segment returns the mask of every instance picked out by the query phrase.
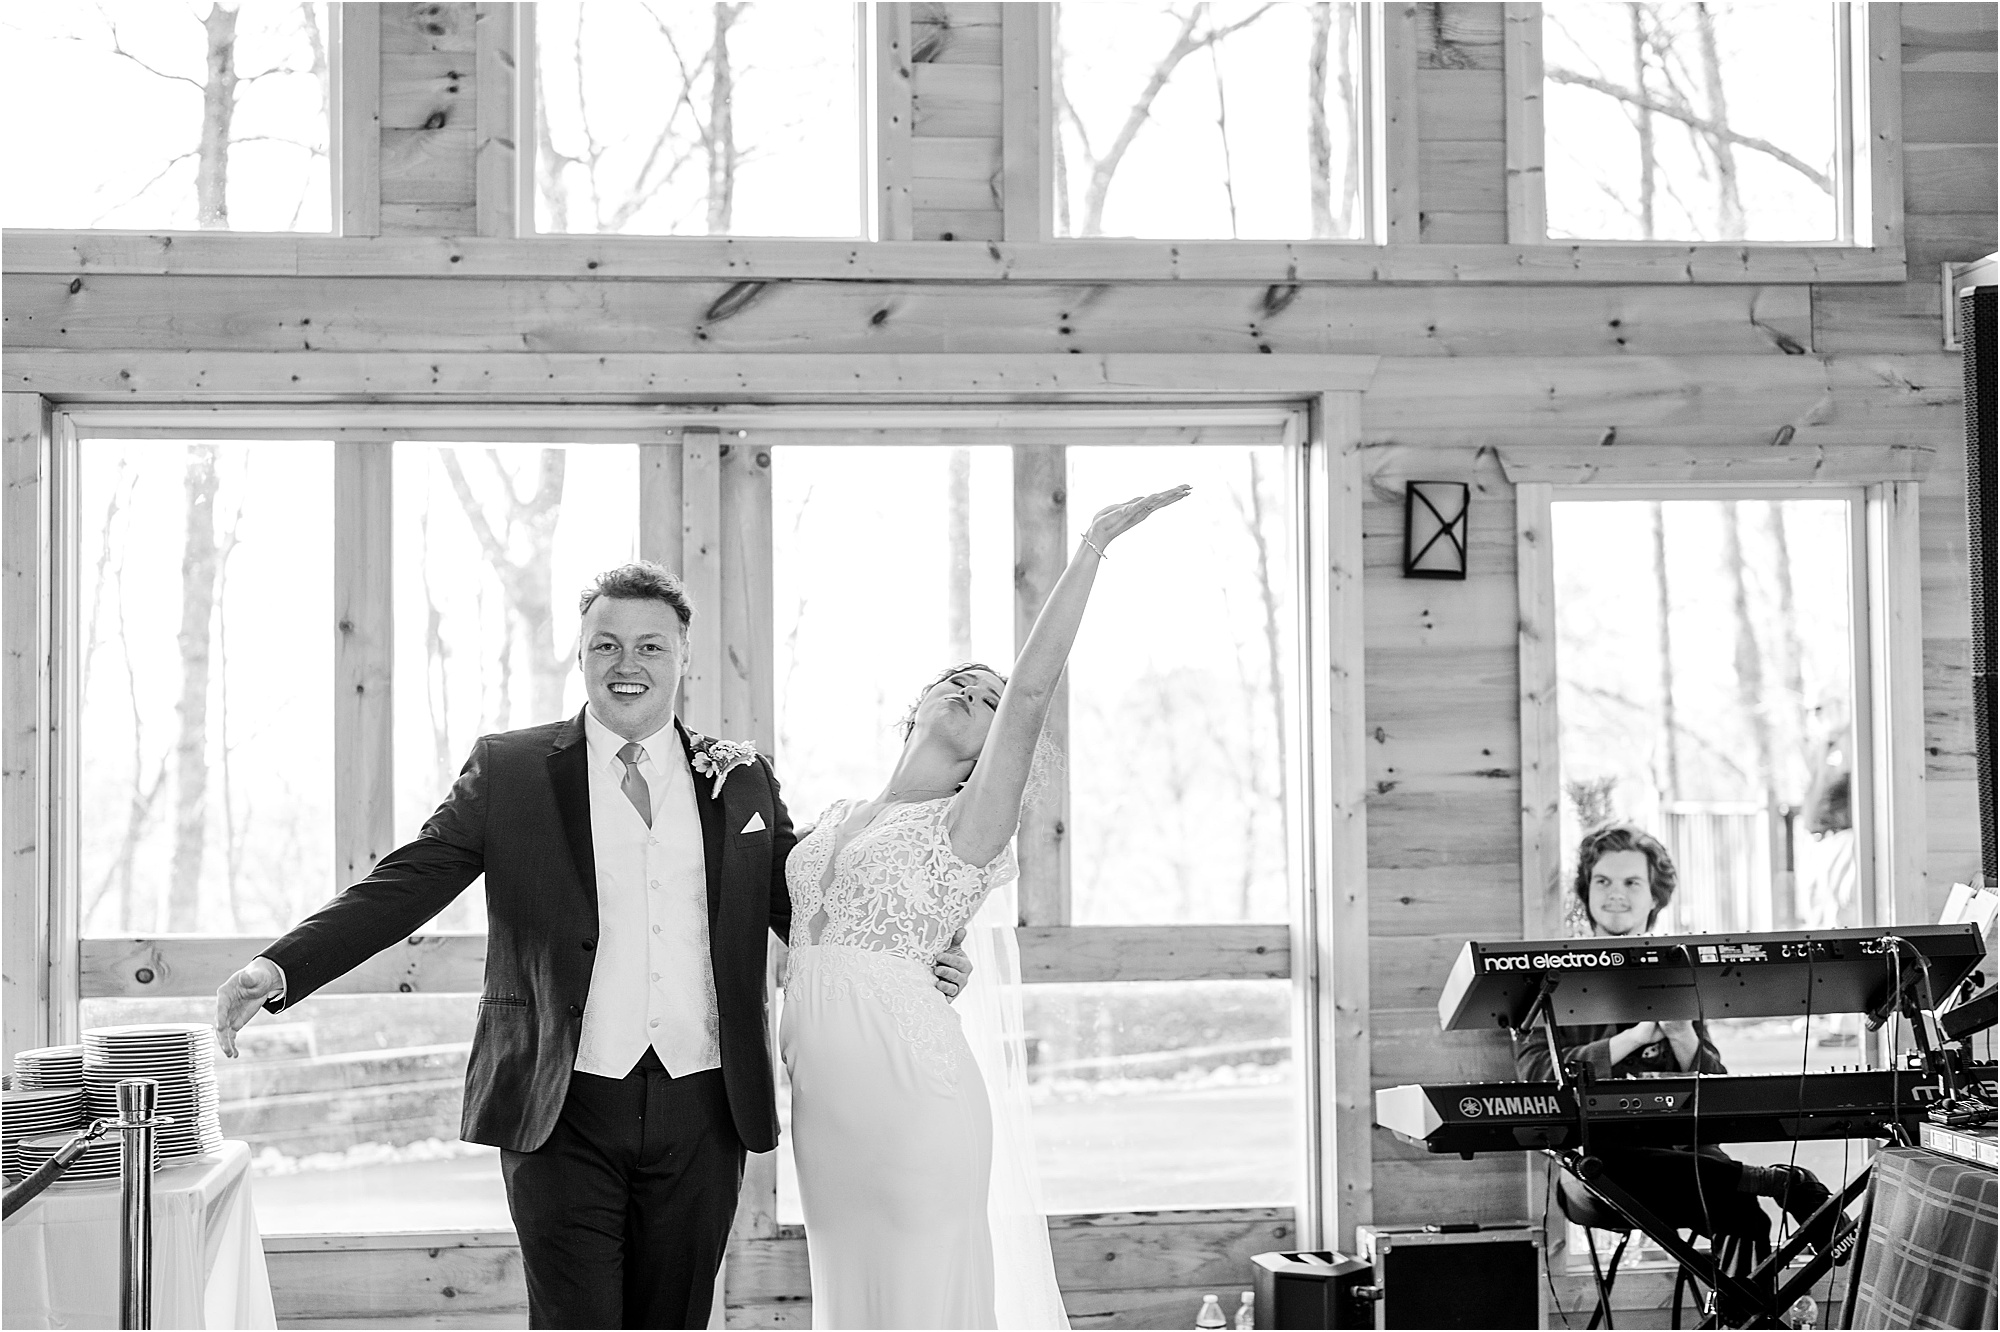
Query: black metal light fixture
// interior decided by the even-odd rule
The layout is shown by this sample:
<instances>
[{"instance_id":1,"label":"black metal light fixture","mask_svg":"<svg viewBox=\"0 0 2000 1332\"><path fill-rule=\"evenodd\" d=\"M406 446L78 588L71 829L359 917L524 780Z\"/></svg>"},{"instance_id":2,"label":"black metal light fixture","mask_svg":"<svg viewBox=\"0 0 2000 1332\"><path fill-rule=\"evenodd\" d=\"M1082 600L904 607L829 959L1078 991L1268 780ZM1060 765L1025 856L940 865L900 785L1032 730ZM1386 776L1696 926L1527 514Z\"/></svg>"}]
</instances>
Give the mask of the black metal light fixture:
<instances>
[{"instance_id":1,"label":"black metal light fixture","mask_svg":"<svg viewBox=\"0 0 2000 1332\"><path fill-rule=\"evenodd\" d=\"M1467 576L1467 537L1469 521L1469 483L1412 480L1406 484L1404 569L1405 577L1462 580Z\"/></svg>"}]
</instances>

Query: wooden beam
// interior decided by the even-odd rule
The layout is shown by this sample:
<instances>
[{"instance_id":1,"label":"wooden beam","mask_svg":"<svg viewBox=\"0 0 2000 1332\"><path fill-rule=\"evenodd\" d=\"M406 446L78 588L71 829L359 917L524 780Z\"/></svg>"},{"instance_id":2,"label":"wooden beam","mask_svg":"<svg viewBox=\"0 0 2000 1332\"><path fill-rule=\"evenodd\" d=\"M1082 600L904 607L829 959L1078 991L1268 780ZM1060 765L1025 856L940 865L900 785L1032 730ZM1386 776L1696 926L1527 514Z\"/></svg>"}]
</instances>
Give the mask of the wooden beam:
<instances>
[{"instance_id":1,"label":"wooden beam","mask_svg":"<svg viewBox=\"0 0 2000 1332\"><path fill-rule=\"evenodd\" d=\"M740 434L723 445L720 472L721 581L719 615L711 621L711 629L721 631L721 735L734 739L748 739L766 756L776 751L773 623L772 458L769 446Z\"/></svg>"},{"instance_id":2,"label":"wooden beam","mask_svg":"<svg viewBox=\"0 0 2000 1332\"><path fill-rule=\"evenodd\" d=\"M218 983L270 941L266 936L185 936L92 938L81 941L81 992L84 998L186 998L212 994ZM477 994L482 990L487 944L485 933L439 932L414 936L378 954L326 985L321 992L338 994L455 993Z\"/></svg>"},{"instance_id":3,"label":"wooden beam","mask_svg":"<svg viewBox=\"0 0 2000 1332\"><path fill-rule=\"evenodd\" d=\"M0 455L0 638L0 698L4 698L4 731L0 731L0 960L1 1033L8 1067L17 1051L50 1043L49 983L50 829L52 802L50 755L50 634L52 605L49 472L54 443L48 403L36 394L4 394L4 453Z\"/></svg>"},{"instance_id":4,"label":"wooden beam","mask_svg":"<svg viewBox=\"0 0 2000 1332\"><path fill-rule=\"evenodd\" d=\"M1901 249L1732 243L1589 244L1369 244L1357 241L1206 241L1102 240L968 245L952 242L576 235L520 239L418 236L378 237L186 232L169 234L9 229L5 263L7 273L109 271L350 276L641 277L735 281L784 279L837 280L1116 282L1374 282L1639 284L1901 282L1908 274ZM933 145L984 141L930 140Z\"/></svg>"},{"instance_id":5,"label":"wooden beam","mask_svg":"<svg viewBox=\"0 0 2000 1332\"><path fill-rule=\"evenodd\" d=\"M1424 7L1407 2L1370 7L1367 18L1380 25L1381 132L1377 136L1379 160L1374 183L1383 198L1380 234L1374 238L1389 245L1414 245L1421 240L1420 156L1417 87L1418 18Z\"/></svg>"},{"instance_id":6,"label":"wooden beam","mask_svg":"<svg viewBox=\"0 0 2000 1332\"><path fill-rule=\"evenodd\" d=\"M1867 503L1868 622L1871 749L1874 880L1881 914L1877 923L1891 925L1932 922L1943 904L1944 885L1928 886L1923 694L1922 555L1916 483L1892 482L1870 488Z\"/></svg>"},{"instance_id":7,"label":"wooden beam","mask_svg":"<svg viewBox=\"0 0 2000 1332\"><path fill-rule=\"evenodd\" d=\"M375 237L381 232L381 6L374 4L334 5L337 79L330 132L332 159L336 165L334 210L340 237Z\"/></svg>"},{"instance_id":8,"label":"wooden beam","mask_svg":"<svg viewBox=\"0 0 2000 1332\"><path fill-rule=\"evenodd\" d=\"M1521 867L1522 901L1520 927L1524 939L1546 939L1559 935L1564 915L1561 886L1560 779L1557 638L1551 520L1552 486L1546 481L1517 482L1515 492L1519 679Z\"/></svg>"},{"instance_id":9,"label":"wooden beam","mask_svg":"<svg viewBox=\"0 0 2000 1332\"><path fill-rule=\"evenodd\" d=\"M6 282L6 336L9 350L419 352L928 353L1085 354L1138 346L1153 354L1185 352L1481 357L1531 351L1540 356L1803 355L1814 339L1812 288L1792 286L1614 287L1344 287L1253 284L1142 284L1096 289L1085 300L1073 285L1050 283L935 284L871 282L738 284L642 280L216 276L13 274ZM1932 283L1929 340L1915 351L1936 350L1938 285ZM1880 342L1848 347L1857 354L1908 351L1910 347ZM1841 288L1864 299L1876 289Z\"/></svg>"},{"instance_id":10,"label":"wooden beam","mask_svg":"<svg viewBox=\"0 0 2000 1332\"><path fill-rule=\"evenodd\" d=\"M1353 1242L1354 1228L1373 1219L1372 1102L1370 1083L1368 840L1362 509L1366 487L1362 463L1360 395L1327 393L1316 401L1308 489L1308 673L1302 703L1312 728L1313 760L1307 810L1313 828L1308 899L1300 927L1310 943L1314 971L1299 997L1313 1009L1316 1057L1323 1061L1314 1076L1321 1142L1316 1144L1315 1217L1318 1244L1345 1249Z\"/></svg>"},{"instance_id":11,"label":"wooden beam","mask_svg":"<svg viewBox=\"0 0 2000 1332\"><path fill-rule=\"evenodd\" d=\"M1292 974L1289 929L1282 925L1228 925L1224 926L1052 926L1022 927L1017 934L1024 983L1176 982L1206 980L1281 980Z\"/></svg>"},{"instance_id":12,"label":"wooden beam","mask_svg":"<svg viewBox=\"0 0 2000 1332\"><path fill-rule=\"evenodd\" d=\"M280 1326L494 1325L522 1316L526 1299L515 1234L503 1230L273 1236L263 1242ZM1058 1282L1078 1326L1181 1326L1188 1319L1189 1290L1238 1288L1255 1252L1297 1247L1293 1210L1287 1206L1267 1206L1055 1215L1048 1220ZM727 1269L729 1327L810 1325L808 1244L801 1228L792 1225L770 1236L732 1241ZM1131 1319L1108 1322L1123 1310Z\"/></svg>"},{"instance_id":13,"label":"wooden beam","mask_svg":"<svg viewBox=\"0 0 2000 1332\"><path fill-rule=\"evenodd\" d=\"M336 884L343 887L364 878L397 843L394 824L394 605L392 568L392 443L345 441L334 444L334 792Z\"/></svg>"},{"instance_id":14,"label":"wooden beam","mask_svg":"<svg viewBox=\"0 0 2000 1332\"><path fill-rule=\"evenodd\" d=\"M1284 979L1292 964L1285 926L1233 925L1227 926L1024 927L1017 933L1025 982L1036 984L1082 984ZM93 937L80 942L81 992L85 998L183 998L210 995L218 981L269 940L264 936ZM483 932L424 933L389 948L325 987L326 992L347 994L478 993L482 987L488 938Z\"/></svg>"},{"instance_id":15,"label":"wooden beam","mask_svg":"<svg viewBox=\"0 0 2000 1332\"><path fill-rule=\"evenodd\" d=\"M661 565L678 576L685 570L682 537L684 517L682 448L677 438L671 441L651 440L639 444L640 460L639 511L639 557Z\"/></svg>"},{"instance_id":16,"label":"wooden beam","mask_svg":"<svg viewBox=\"0 0 2000 1332\"><path fill-rule=\"evenodd\" d=\"M162 401L274 396L295 399L433 399L583 401L599 398L657 402L672 396L743 403L787 394L818 401L863 395L935 401L939 396L1031 400L1238 393L1251 396L1361 387L1372 377L1376 358L1369 356L1207 355L751 354L722 357L697 354L467 353L415 356L405 353L140 353L33 351L4 353L6 388L65 400Z\"/></svg>"},{"instance_id":17,"label":"wooden beam","mask_svg":"<svg viewBox=\"0 0 2000 1332\"><path fill-rule=\"evenodd\" d=\"M887 242L909 241L913 236L913 77L910 57L911 5L903 0L892 0L865 7L871 30L871 55L875 89L874 114L869 138L875 185L872 203L877 240Z\"/></svg>"},{"instance_id":18,"label":"wooden beam","mask_svg":"<svg viewBox=\"0 0 2000 1332\"><path fill-rule=\"evenodd\" d=\"M1900 4L1877 3L1852 7L1859 11L1866 26L1865 41L1856 43L1858 59L1866 65L1856 81L1855 93L1863 99L1866 117L1865 160L1855 164L1856 186L1867 183L1867 233L1854 236L1855 243L1869 245L1884 253L1904 253L1904 187L1901 10ZM1862 157L1864 136L1856 134L1856 156ZM1856 228L1863 221L1857 206Z\"/></svg>"},{"instance_id":19,"label":"wooden beam","mask_svg":"<svg viewBox=\"0 0 2000 1332\"><path fill-rule=\"evenodd\" d=\"M1053 136L1057 131L1053 114L1052 54L1054 5L1047 3L1011 3L1002 6L1003 173L1002 184L1003 237L1010 243L1050 241L1053 224Z\"/></svg>"},{"instance_id":20,"label":"wooden beam","mask_svg":"<svg viewBox=\"0 0 2000 1332\"><path fill-rule=\"evenodd\" d=\"M520 174L524 158L516 93L522 82L518 39L519 5L498 0L483 0L475 5L475 195L477 235L504 239L532 233L532 216L521 215L522 192Z\"/></svg>"},{"instance_id":21,"label":"wooden beam","mask_svg":"<svg viewBox=\"0 0 2000 1332\"><path fill-rule=\"evenodd\" d=\"M723 593L722 437L719 431L691 428L682 434L682 579L696 616L690 627L689 655L682 681L679 715L688 728L712 736L722 735L724 638Z\"/></svg>"},{"instance_id":22,"label":"wooden beam","mask_svg":"<svg viewBox=\"0 0 2000 1332\"><path fill-rule=\"evenodd\" d=\"M1916 481L1928 473L1936 457L1936 447L1914 444L1772 447L1754 451L1722 445L1600 447L1593 445L1508 445L1495 449L1507 477L1516 484L1595 485L1730 484L1862 484L1885 481Z\"/></svg>"},{"instance_id":23,"label":"wooden beam","mask_svg":"<svg viewBox=\"0 0 2000 1332\"><path fill-rule=\"evenodd\" d=\"M1544 82L1541 3L1511 2L1505 5L1504 64L1507 215L1507 241L1513 245L1531 246L1544 244L1548 238L1545 177Z\"/></svg>"},{"instance_id":24,"label":"wooden beam","mask_svg":"<svg viewBox=\"0 0 2000 1332\"><path fill-rule=\"evenodd\" d=\"M1067 523L1067 470L1065 445L1014 448L1014 560L1016 653L1022 649L1041 610L1070 557ZM1064 926L1071 920L1068 780L1066 771L1058 770L1038 799L1023 810L1016 844L1020 868L1019 908L1021 925ZM1066 671L1056 684L1043 732L1059 753L1069 752L1068 681Z\"/></svg>"}]
</instances>

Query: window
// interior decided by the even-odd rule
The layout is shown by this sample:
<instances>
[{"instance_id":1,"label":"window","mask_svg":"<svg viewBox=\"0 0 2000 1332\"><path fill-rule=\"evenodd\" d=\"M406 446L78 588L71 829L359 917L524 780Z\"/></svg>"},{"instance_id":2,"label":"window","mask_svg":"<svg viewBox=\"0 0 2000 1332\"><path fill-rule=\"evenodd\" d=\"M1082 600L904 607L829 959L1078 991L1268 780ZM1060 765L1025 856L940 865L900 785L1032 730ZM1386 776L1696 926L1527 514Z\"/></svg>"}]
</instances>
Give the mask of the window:
<instances>
[{"instance_id":1,"label":"window","mask_svg":"<svg viewBox=\"0 0 2000 1332\"><path fill-rule=\"evenodd\" d=\"M1654 932L1672 934L1850 927L1874 918L1861 842L1868 821L1865 708L1857 708L1856 600L1859 491L1730 498L1597 499L1559 494L1551 507L1560 731L1562 890L1568 936L1589 932L1571 889L1574 850L1584 829L1611 818L1635 823L1661 839L1674 859L1680 886ZM1804 1019L1714 1020L1709 1028L1729 1071L1744 1075L1824 1071L1865 1061L1859 1015L1836 1014ZM1730 1155L1755 1163L1795 1162L1836 1188L1866 1162L1865 1145L1824 1142L1731 1145ZM1571 1270L1588 1270L1586 1240L1571 1227ZM1639 1258L1665 1260L1642 1244Z\"/></svg>"},{"instance_id":2,"label":"window","mask_svg":"<svg viewBox=\"0 0 2000 1332\"><path fill-rule=\"evenodd\" d=\"M1294 643L1287 452L1268 426L1260 443L1195 443L1192 429L1154 430L1176 442L1103 444L1131 432L1079 428L1035 432L1032 460L1001 442L1011 432L957 430L927 448L881 443L776 443L772 448L774 669L779 771L796 822L807 828L833 798L874 793L895 761L904 711L938 670L971 658L1008 669L1017 632L1016 565L1040 569L1046 489L1064 493L1066 517L1051 547L1063 562L1101 506L1186 480L1199 497L1155 518L1103 567L1068 673L1066 814L1041 811L1071 829L1069 914L1036 926L1269 923L1281 939L1293 897L1283 733ZM1289 980L1094 981L1081 979L1026 987L1031 1093L1046 1203L1054 1211L1290 1204L1297 1194L1300 1153ZM780 1143L777 1219L802 1220L788 1145ZM1023 873L1024 915L1063 899ZM1217 1144L1193 1170L1185 1152L1190 1140ZM1044 929L1047 949L1069 948L1066 929Z\"/></svg>"},{"instance_id":3,"label":"window","mask_svg":"<svg viewBox=\"0 0 2000 1332\"><path fill-rule=\"evenodd\" d=\"M1053 61L1056 134L1054 233L1074 237L1363 239L1367 234L1368 7L1354 3L1255 3L1229 0L1190 6L1122 2L1057 5Z\"/></svg>"},{"instance_id":4,"label":"window","mask_svg":"<svg viewBox=\"0 0 2000 1332\"><path fill-rule=\"evenodd\" d=\"M1275 444L1261 447L1075 447L1068 450L1070 549L1101 505L1187 482L1196 496L1159 516L1160 531L1134 536L1146 562L1143 575L1107 564L1070 666L1073 918L1075 924L1283 923L1290 914L1286 717L1294 648L1284 450Z\"/></svg>"},{"instance_id":5,"label":"window","mask_svg":"<svg viewBox=\"0 0 2000 1332\"><path fill-rule=\"evenodd\" d=\"M863 198L856 9L846 5L635 3L630 0L590 0L589 4L544 2L535 6L534 154L536 229L543 232L671 235L860 236Z\"/></svg>"},{"instance_id":6,"label":"window","mask_svg":"<svg viewBox=\"0 0 2000 1332\"><path fill-rule=\"evenodd\" d=\"M1610 5L1554 0L1543 7L1548 234L1560 238L1806 241L1840 239L1840 125L1846 101L1835 5L1747 1ZM1792 53L1780 61L1769 57L1778 48Z\"/></svg>"},{"instance_id":7,"label":"window","mask_svg":"<svg viewBox=\"0 0 2000 1332\"><path fill-rule=\"evenodd\" d=\"M79 919L85 935L248 934L280 929L333 891L332 678L327 635L332 599L331 445L321 442L88 440L80 450L80 785L82 800Z\"/></svg>"},{"instance_id":8,"label":"window","mask_svg":"<svg viewBox=\"0 0 2000 1332\"><path fill-rule=\"evenodd\" d=\"M1586 828L1611 818L1639 823L1667 844L1679 869L1680 888L1658 927L1663 934L1859 926L1868 915L1856 855L1853 586L1853 501L1844 498L1682 499L1655 500L1558 499L1553 506L1563 846L1566 855ZM1571 929L1582 933L1582 916L1572 909Z\"/></svg>"},{"instance_id":9,"label":"window","mask_svg":"<svg viewBox=\"0 0 2000 1332\"><path fill-rule=\"evenodd\" d=\"M83 1024L206 1020L219 977L346 885L344 866L407 839L443 795L477 735L572 713L582 700L573 662L575 592L596 572L645 552L681 557L702 617L681 710L691 725L772 751L801 825L835 797L872 791L894 761L903 711L936 670L968 657L1008 665L1017 635L1098 507L1186 480L1200 495L1132 538L1135 557L1108 563L1070 673L1064 772L1032 817L1072 830L1070 857L1044 857L1024 883L1032 1087L1053 1208L1288 1206L1299 1193L1302 1127L1285 951L1297 882L1295 749L1293 412L1241 405L1181 420L1177 410L982 409L969 425L933 409L917 424L879 408L861 425L761 411L735 424L595 412L572 428L542 428L530 412L401 433L406 416L326 410L320 439L256 440L209 416L218 437L123 438L101 423L78 427L75 622L83 709L74 744L85 808L77 866ZM266 1231L493 1228L507 1224L496 1154L456 1141L483 949L483 903L476 883L401 954L246 1030L243 1057L220 1068L224 1130L253 1144ZM752 1168L762 1215L796 1220L795 1184L782 1160ZM393 708L347 706L344 681L393 680ZM1183 1144L1228 1138L1190 1171Z\"/></svg>"},{"instance_id":10,"label":"window","mask_svg":"<svg viewBox=\"0 0 2000 1332\"><path fill-rule=\"evenodd\" d=\"M109 0L99 5L9 5L0 63L7 123L38 130L8 136L6 160L9 177L34 186L9 189L0 216L7 227L210 229L257 231L329 231L332 221L327 149L332 77L328 53L328 5L319 3L199 7Z\"/></svg>"}]
</instances>

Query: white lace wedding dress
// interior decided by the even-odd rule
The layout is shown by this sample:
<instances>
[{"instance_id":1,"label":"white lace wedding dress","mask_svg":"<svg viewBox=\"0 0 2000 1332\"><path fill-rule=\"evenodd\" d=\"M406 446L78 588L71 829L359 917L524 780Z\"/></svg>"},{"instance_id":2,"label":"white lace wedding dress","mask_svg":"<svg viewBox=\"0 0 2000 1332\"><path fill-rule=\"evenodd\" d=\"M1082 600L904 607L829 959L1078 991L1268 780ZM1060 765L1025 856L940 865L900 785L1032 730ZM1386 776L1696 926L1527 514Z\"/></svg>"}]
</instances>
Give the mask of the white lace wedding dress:
<instances>
[{"instance_id":1,"label":"white lace wedding dress","mask_svg":"<svg viewBox=\"0 0 2000 1332\"><path fill-rule=\"evenodd\" d=\"M995 1125L988 1090L957 1014L933 984L933 961L992 890L1015 875L1011 850L980 868L954 854L944 823L949 799L894 806L835 852L840 829L856 802L836 801L790 855L786 872L794 910L780 1044L792 1087L791 1133L805 1213L815 1328L994 1328L1000 1326L1064 1327L1043 1229L1018 1243L1021 1227L1003 1218L1002 1312L996 1313L994 1230L988 1219ZM1036 1289L1038 1303L1024 1311L1015 1292ZM976 973L972 985L995 986L1003 978Z\"/></svg>"}]
</instances>

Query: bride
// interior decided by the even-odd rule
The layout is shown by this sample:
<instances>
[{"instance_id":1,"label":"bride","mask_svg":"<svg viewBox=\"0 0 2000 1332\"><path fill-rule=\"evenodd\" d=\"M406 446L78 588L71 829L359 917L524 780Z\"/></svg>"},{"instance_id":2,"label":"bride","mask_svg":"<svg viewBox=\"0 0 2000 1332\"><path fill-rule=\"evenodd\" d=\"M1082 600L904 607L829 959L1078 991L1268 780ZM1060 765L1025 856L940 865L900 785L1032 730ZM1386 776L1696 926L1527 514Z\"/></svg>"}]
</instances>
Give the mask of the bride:
<instances>
[{"instance_id":1,"label":"bride","mask_svg":"<svg viewBox=\"0 0 2000 1332\"><path fill-rule=\"evenodd\" d=\"M792 1086L792 1136L806 1221L815 1328L925 1328L1066 1327L1040 1215L1027 1242L989 1222L995 1127L986 1082L957 1016L932 984L931 963L994 890L1016 874L1010 849L1049 704L1076 635L1099 561L1115 538L1189 492L1184 485L1097 512L1032 629L1010 679L977 664L950 671L924 691L907 726L905 747L883 790L871 800L837 800L793 851L786 866L793 921L780 1044ZM1002 1258L996 1308L996 1240Z\"/></svg>"}]
</instances>

